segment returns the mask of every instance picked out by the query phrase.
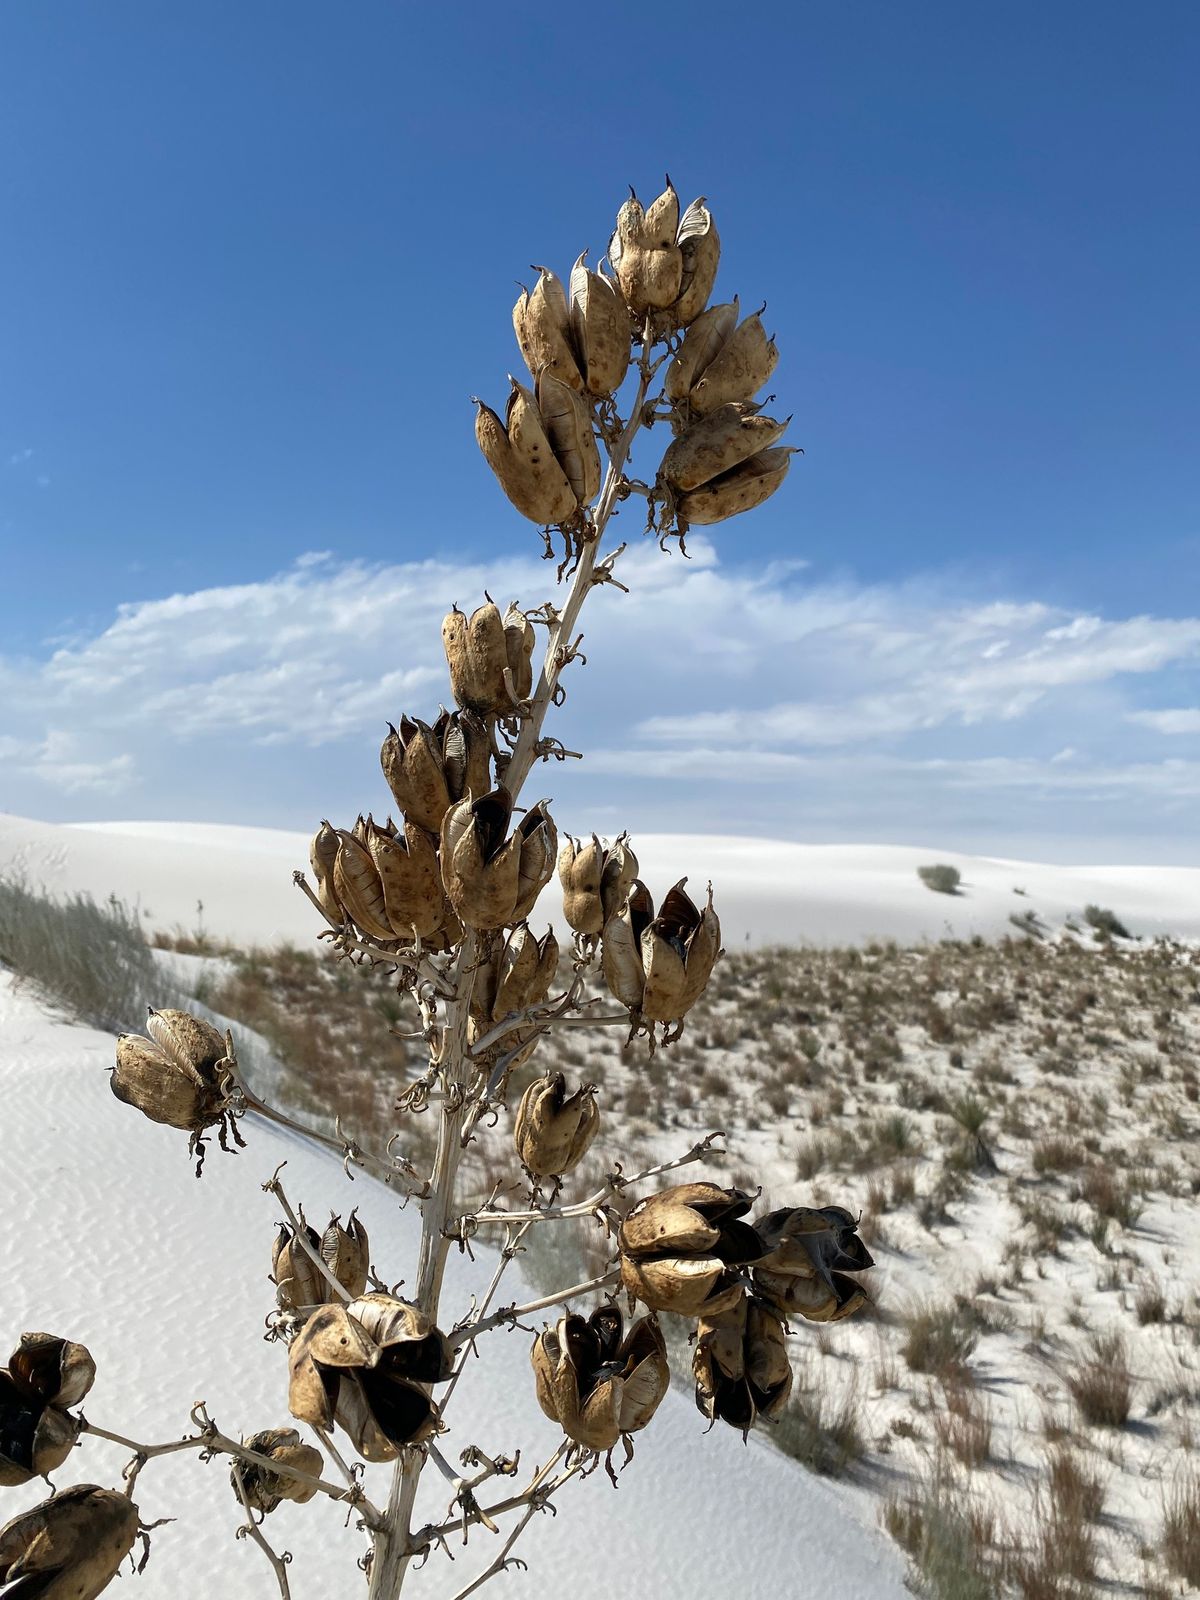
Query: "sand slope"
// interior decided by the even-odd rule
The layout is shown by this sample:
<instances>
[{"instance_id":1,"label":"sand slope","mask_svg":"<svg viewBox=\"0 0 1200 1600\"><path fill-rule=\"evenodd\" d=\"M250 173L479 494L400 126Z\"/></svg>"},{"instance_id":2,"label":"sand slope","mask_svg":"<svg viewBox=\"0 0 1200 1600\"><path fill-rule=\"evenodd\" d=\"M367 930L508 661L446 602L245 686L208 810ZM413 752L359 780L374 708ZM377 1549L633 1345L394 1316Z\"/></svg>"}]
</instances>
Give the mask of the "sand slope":
<instances>
[{"instance_id":1,"label":"sand slope","mask_svg":"<svg viewBox=\"0 0 1200 1600\"><path fill-rule=\"evenodd\" d=\"M725 836L642 835L634 840L644 878L657 899L681 876L697 896L711 877L727 948L745 942L862 943L874 938L907 942L1011 933L1010 914L1033 910L1052 928L1091 902L1111 907L1136 934L1200 938L1200 869L1126 866L1061 867L901 846L809 845ZM204 925L212 936L238 944L311 941L319 929L319 918L292 883L292 872L307 865L309 837L283 831L195 824L114 823L60 826L0 814L0 872L16 869L54 893L83 889L102 899L113 893L140 906L148 929L195 928L202 900ZM918 865L939 860L958 866L963 888L954 897L930 892L915 876ZM561 899L552 882L533 919L561 921Z\"/></svg>"}]
</instances>

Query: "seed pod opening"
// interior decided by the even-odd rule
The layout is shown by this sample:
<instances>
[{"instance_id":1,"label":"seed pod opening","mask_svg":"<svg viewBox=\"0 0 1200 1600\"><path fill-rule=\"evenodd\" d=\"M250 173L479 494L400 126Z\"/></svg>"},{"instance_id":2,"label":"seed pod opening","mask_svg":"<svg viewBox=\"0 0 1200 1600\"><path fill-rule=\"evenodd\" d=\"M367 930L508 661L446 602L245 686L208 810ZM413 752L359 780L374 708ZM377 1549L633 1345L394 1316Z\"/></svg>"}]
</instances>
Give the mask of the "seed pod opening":
<instances>
[{"instance_id":1,"label":"seed pod opening","mask_svg":"<svg viewBox=\"0 0 1200 1600\"><path fill-rule=\"evenodd\" d=\"M529 1084L522 1098L514 1122L514 1143L519 1157L529 1172L538 1177L557 1177L573 1169L582 1159L598 1132L600 1120L594 1084L585 1084L568 1097L564 1075L559 1071Z\"/></svg>"},{"instance_id":2,"label":"seed pod opening","mask_svg":"<svg viewBox=\"0 0 1200 1600\"><path fill-rule=\"evenodd\" d=\"M389 723L389 732L382 745L380 755L382 770L394 798L407 820L432 833L437 833L451 798L443 758L442 743L434 729L418 719L402 715L398 729Z\"/></svg>"},{"instance_id":3,"label":"seed pod opening","mask_svg":"<svg viewBox=\"0 0 1200 1600\"><path fill-rule=\"evenodd\" d=\"M624 380L629 364L631 342L629 312L618 286L601 273L590 271L585 264L585 255L581 254L574 265L570 279L570 306L573 332L587 391L597 399L614 393Z\"/></svg>"},{"instance_id":4,"label":"seed pod opening","mask_svg":"<svg viewBox=\"0 0 1200 1600\"><path fill-rule=\"evenodd\" d=\"M604 1305L586 1319L569 1313L538 1336L530 1353L538 1400L543 1412L577 1443L597 1452L611 1450L622 1436L647 1426L669 1386L670 1377L662 1333L653 1318L638 1319L623 1339L623 1319L616 1305Z\"/></svg>"},{"instance_id":5,"label":"seed pod opening","mask_svg":"<svg viewBox=\"0 0 1200 1600\"><path fill-rule=\"evenodd\" d=\"M239 1462L238 1467L243 1487L250 1505L265 1515L274 1511L283 1500L304 1504L317 1494L317 1488L294 1477L288 1468L319 1478L323 1469L323 1458L318 1450L301 1442L299 1433L293 1428L263 1430L242 1439L247 1449L269 1457L281 1468L276 1472L256 1462ZM230 1475L231 1485L237 1493L237 1478L232 1468Z\"/></svg>"}]
</instances>

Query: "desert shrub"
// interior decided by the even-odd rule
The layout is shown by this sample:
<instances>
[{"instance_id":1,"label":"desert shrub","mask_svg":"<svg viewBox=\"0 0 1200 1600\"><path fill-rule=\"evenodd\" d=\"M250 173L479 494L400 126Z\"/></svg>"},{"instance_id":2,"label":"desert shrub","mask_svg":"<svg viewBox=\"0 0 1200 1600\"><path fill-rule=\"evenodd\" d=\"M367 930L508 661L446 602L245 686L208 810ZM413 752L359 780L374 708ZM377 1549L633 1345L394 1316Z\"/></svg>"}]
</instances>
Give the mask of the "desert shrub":
<instances>
[{"instance_id":1,"label":"desert shrub","mask_svg":"<svg viewBox=\"0 0 1200 1600\"><path fill-rule=\"evenodd\" d=\"M926 887L933 891L953 895L958 894L961 881L961 872L955 867L944 862L917 867L917 876Z\"/></svg>"},{"instance_id":2,"label":"desert shrub","mask_svg":"<svg viewBox=\"0 0 1200 1600\"><path fill-rule=\"evenodd\" d=\"M1084 920L1102 937L1110 937L1131 938L1130 932L1111 909L1088 903L1083 912Z\"/></svg>"},{"instance_id":3,"label":"desert shrub","mask_svg":"<svg viewBox=\"0 0 1200 1600\"><path fill-rule=\"evenodd\" d=\"M885 1503L881 1519L886 1530L909 1556L913 1567L909 1582L914 1591L928 1600L993 1600L995 1593L987 1562L986 1543L979 1529L962 1509L935 1492L924 1498L891 1499Z\"/></svg>"},{"instance_id":4,"label":"desert shrub","mask_svg":"<svg viewBox=\"0 0 1200 1600\"><path fill-rule=\"evenodd\" d=\"M107 1031L127 1031L140 1028L150 1002L160 1006L173 1004L135 912L114 897L100 904L84 893L57 899L35 892L18 878L0 879L0 959L22 978L35 983L74 1018Z\"/></svg>"},{"instance_id":5,"label":"desert shrub","mask_svg":"<svg viewBox=\"0 0 1200 1600\"><path fill-rule=\"evenodd\" d=\"M1120 1427L1128 1420L1133 1390L1133 1377L1129 1367L1125 1341L1118 1332L1095 1336L1088 1352L1065 1376L1066 1385L1084 1421L1093 1426Z\"/></svg>"}]
</instances>

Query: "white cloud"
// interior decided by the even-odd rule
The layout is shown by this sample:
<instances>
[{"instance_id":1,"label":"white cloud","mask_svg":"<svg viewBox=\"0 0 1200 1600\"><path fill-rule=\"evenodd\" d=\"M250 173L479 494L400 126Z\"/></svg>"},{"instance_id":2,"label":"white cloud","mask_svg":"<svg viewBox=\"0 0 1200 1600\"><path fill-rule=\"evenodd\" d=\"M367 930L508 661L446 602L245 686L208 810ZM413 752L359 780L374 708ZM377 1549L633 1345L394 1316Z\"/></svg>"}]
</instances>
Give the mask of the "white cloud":
<instances>
[{"instance_id":1,"label":"white cloud","mask_svg":"<svg viewBox=\"0 0 1200 1600\"><path fill-rule=\"evenodd\" d=\"M1134 711L1126 714L1128 721L1148 727L1161 734L1171 736L1193 734L1200 734L1200 707Z\"/></svg>"},{"instance_id":2,"label":"white cloud","mask_svg":"<svg viewBox=\"0 0 1200 1600\"><path fill-rule=\"evenodd\" d=\"M1171 817L1196 788L1193 766L1156 760L1153 734L1197 731L1200 711L1141 712L1131 695L1172 697L1200 659L1200 618L1100 617L1029 600L978 602L932 577L874 586L814 579L802 562L780 562L756 574L719 565L712 545L698 538L688 562L643 543L628 549L617 570L632 592L602 591L584 613L586 666L569 668L567 705L550 730L590 756L580 778L570 766L548 768L547 792L568 796L594 781L600 807L635 792L642 826L671 826L699 780L716 778L739 826L802 834L818 811L828 823L882 839L932 813L995 832L1072 828L1061 800L1069 795L1104 809L1109 835ZM384 566L339 561L314 551L272 578L124 605L103 631L67 638L44 660L0 660L0 757L8 782L0 804L49 815L64 792L83 796L73 814L86 814L86 797L136 792L144 815L296 821L343 797L347 807L379 803L373 749L386 721L406 710L431 716L447 693L439 624L452 602L470 609L487 588L502 605L515 595L531 606L554 592L553 567L535 557L466 564L440 559Z\"/></svg>"}]
</instances>

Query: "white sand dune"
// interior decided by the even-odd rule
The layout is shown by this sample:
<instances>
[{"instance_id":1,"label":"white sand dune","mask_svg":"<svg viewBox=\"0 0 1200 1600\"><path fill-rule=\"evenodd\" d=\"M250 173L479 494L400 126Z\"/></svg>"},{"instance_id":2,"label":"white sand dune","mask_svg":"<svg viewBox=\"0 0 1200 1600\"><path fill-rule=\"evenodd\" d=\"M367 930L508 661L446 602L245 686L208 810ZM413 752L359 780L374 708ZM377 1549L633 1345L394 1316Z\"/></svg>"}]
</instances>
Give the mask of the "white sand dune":
<instances>
[{"instance_id":1,"label":"white sand dune","mask_svg":"<svg viewBox=\"0 0 1200 1600\"><path fill-rule=\"evenodd\" d=\"M389 1280L412 1275L419 1219L375 1183L346 1180L337 1162L260 1124L246 1124L250 1148L233 1157L212 1148L202 1180L194 1180L184 1135L151 1124L111 1096L105 1069L113 1059L111 1037L52 1018L36 997L0 968L0 1177L9 1212L0 1247L0 1358L23 1329L40 1329L86 1342L96 1358L99 1376L83 1410L96 1424L149 1443L183 1436L192 1402L203 1397L221 1428L233 1433L286 1424L286 1350L262 1339L274 1292L267 1279L277 1208L260 1185L284 1159L288 1194L315 1219L357 1205L370 1231L374 1265ZM685 1396L670 1394L615 1490L600 1471L564 1490L559 1515L537 1517L517 1549L531 1572L496 1579L496 1595L564 1595L595 1600L623 1591L668 1600L715 1593L746 1594L765 1600L820 1594L824 1600L903 1600L902 1559L877 1530L866 1494L830 1488L755 1438L747 1446L727 1427L709 1433ZM237 1600L276 1592L262 1554L233 1535L240 1518L222 1460L203 1465L191 1454L148 1462L136 1487L143 1519L177 1518L153 1534L153 1554L144 1576L118 1585L142 1600ZM474 1441L491 1454L521 1452L523 1467L547 1458L558 1437L535 1403L526 1333L497 1330L449 1409L448 1457ZM290 1576L294 1600L359 1593L354 1561L365 1545L333 1503L320 1499L305 1507L284 1506L268 1520L268 1535L295 1554ZM455 1594L495 1555L495 1537L477 1529L453 1564L437 1556L415 1577L412 1594L434 1600ZM87 1437L55 1480L116 1485L127 1452ZM491 1276L492 1260L483 1252L476 1263L453 1255L446 1304L456 1318ZM43 1497L44 1487L0 1490L0 1522ZM443 1514L449 1491L432 1472L421 1517ZM383 1469L371 1469L366 1489L378 1502L387 1496ZM531 1298L514 1269L506 1298Z\"/></svg>"},{"instance_id":2,"label":"white sand dune","mask_svg":"<svg viewBox=\"0 0 1200 1600\"><path fill-rule=\"evenodd\" d=\"M764 942L839 944L891 938L905 943L981 934L989 939L1011 932L1010 914L1033 911L1052 928L1094 903L1110 907L1135 934L1200 938L1200 868L1119 866L1065 867L902 846L808 845L739 837L652 835L635 838L642 875L657 899L681 876L697 894L711 878L727 947ZM149 929L195 928L202 900L204 927L217 938L238 944L311 941L320 927L316 914L292 883L292 872L307 865L309 837L298 833L232 826L132 822L60 826L0 814L0 871L22 870L30 882L57 893L85 890L102 899L113 893L138 904ZM962 889L954 896L932 893L916 878L916 867L932 861L947 861L962 872ZM561 920L558 891L552 883L539 905L536 920Z\"/></svg>"}]
</instances>

